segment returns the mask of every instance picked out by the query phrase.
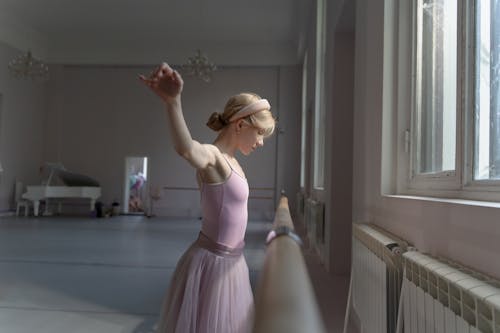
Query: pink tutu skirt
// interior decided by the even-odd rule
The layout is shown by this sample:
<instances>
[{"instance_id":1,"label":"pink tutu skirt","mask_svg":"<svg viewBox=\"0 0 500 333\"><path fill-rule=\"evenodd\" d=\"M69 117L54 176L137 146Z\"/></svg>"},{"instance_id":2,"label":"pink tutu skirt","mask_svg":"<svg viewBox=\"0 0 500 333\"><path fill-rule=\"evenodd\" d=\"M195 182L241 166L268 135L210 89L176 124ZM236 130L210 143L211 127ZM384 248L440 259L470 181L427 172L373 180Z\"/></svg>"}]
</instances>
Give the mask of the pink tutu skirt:
<instances>
[{"instance_id":1,"label":"pink tutu skirt","mask_svg":"<svg viewBox=\"0 0 500 333\"><path fill-rule=\"evenodd\" d=\"M248 267L242 252L244 247L230 248L212 241L201 232L198 238L180 259L175 270L162 310L157 333L231 333L250 332L252 328L254 307L252 290L250 284Z\"/></svg>"}]
</instances>

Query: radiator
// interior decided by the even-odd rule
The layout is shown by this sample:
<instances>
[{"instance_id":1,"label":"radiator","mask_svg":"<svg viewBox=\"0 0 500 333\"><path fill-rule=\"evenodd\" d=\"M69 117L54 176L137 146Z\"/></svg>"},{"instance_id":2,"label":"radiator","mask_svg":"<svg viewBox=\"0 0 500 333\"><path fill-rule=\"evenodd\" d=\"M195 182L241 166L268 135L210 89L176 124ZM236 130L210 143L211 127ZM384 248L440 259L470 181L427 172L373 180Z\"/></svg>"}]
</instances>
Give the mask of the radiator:
<instances>
[{"instance_id":1,"label":"radiator","mask_svg":"<svg viewBox=\"0 0 500 333\"><path fill-rule=\"evenodd\" d=\"M392 333L396 331L398 308L403 274L401 253L406 249L407 245L404 241L373 225L361 224L353 224L353 234L351 278L348 306L344 330L346 333L351 307L356 311L362 333Z\"/></svg>"},{"instance_id":2,"label":"radiator","mask_svg":"<svg viewBox=\"0 0 500 333\"><path fill-rule=\"evenodd\" d=\"M403 309L403 326L405 333L436 332L460 332L475 333L479 332L500 333L500 283L488 277L446 260L432 257L415 251L404 253L404 273L402 299Z\"/></svg>"},{"instance_id":3,"label":"radiator","mask_svg":"<svg viewBox=\"0 0 500 333\"><path fill-rule=\"evenodd\" d=\"M305 224L307 229L307 233L310 240L313 244L325 244L325 228L324 207L324 203L309 198L305 200L304 215Z\"/></svg>"}]
</instances>

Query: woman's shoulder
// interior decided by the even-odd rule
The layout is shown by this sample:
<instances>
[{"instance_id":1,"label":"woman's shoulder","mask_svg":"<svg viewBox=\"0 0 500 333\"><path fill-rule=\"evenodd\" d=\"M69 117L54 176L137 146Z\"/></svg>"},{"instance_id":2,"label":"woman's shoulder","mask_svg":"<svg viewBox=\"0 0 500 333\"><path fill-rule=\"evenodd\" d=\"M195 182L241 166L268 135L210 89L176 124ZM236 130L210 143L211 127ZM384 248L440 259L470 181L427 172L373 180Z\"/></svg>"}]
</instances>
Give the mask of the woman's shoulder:
<instances>
[{"instance_id":1,"label":"woman's shoulder","mask_svg":"<svg viewBox=\"0 0 500 333\"><path fill-rule=\"evenodd\" d=\"M203 170L199 170L202 181L206 183L220 183L225 181L229 176L231 172L231 168L224 156L218 147L212 144L203 144L207 151L214 156L214 163Z\"/></svg>"},{"instance_id":2,"label":"woman's shoulder","mask_svg":"<svg viewBox=\"0 0 500 333\"><path fill-rule=\"evenodd\" d=\"M202 144L202 145L208 152L213 154L218 158L222 158L222 153L218 147L213 144L205 143Z\"/></svg>"},{"instance_id":3,"label":"woman's shoulder","mask_svg":"<svg viewBox=\"0 0 500 333\"><path fill-rule=\"evenodd\" d=\"M224 165L227 164L226 159L221 151L216 145L207 143L204 143L203 145L208 153L214 157L214 163L212 166L216 167L220 167L220 165Z\"/></svg>"},{"instance_id":4,"label":"woman's shoulder","mask_svg":"<svg viewBox=\"0 0 500 333\"><path fill-rule=\"evenodd\" d=\"M202 143L202 147L203 146L212 151L220 152L219 148L213 144L209 143Z\"/></svg>"}]
</instances>

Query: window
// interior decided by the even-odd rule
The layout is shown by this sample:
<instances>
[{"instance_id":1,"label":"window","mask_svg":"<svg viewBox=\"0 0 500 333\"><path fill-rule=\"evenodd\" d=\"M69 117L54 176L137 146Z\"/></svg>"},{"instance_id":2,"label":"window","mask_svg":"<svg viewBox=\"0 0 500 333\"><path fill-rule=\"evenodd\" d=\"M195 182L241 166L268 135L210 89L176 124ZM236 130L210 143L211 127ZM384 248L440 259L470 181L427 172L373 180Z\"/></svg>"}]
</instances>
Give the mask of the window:
<instances>
[{"instance_id":1,"label":"window","mask_svg":"<svg viewBox=\"0 0 500 333\"><path fill-rule=\"evenodd\" d=\"M500 14L500 0L483 0L476 3L475 18L474 51L475 49L474 102L474 180L485 180L500 179L500 24L499 20Z\"/></svg>"},{"instance_id":2,"label":"window","mask_svg":"<svg viewBox=\"0 0 500 333\"><path fill-rule=\"evenodd\" d=\"M315 89L314 142L314 188L321 190L324 186L325 144L325 117L324 94L325 59L326 47L326 0L317 0L316 53L315 84Z\"/></svg>"},{"instance_id":3,"label":"window","mask_svg":"<svg viewBox=\"0 0 500 333\"><path fill-rule=\"evenodd\" d=\"M416 77L416 143L415 174L434 174L444 172L449 174L455 170L456 148L457 80L457 0L419 0L417 14Z\"/></svg>"},{"instance_id":4,"label":"window","mask_svg":"<svg viewBox=\"0 0 500 333\"><path fill-rule=\"evenodd\" d=\"M408 178L402 192L412 194L500 201L500 19L500 0L417 0L411 4L412 25L410 42L405 46L411 48L411 59L404 60L399 64L412 66L411 98L407 101L409 108L410 148L408 156ZM400 56L406 54L400 50Z\"/></svg>"}]
</instances>

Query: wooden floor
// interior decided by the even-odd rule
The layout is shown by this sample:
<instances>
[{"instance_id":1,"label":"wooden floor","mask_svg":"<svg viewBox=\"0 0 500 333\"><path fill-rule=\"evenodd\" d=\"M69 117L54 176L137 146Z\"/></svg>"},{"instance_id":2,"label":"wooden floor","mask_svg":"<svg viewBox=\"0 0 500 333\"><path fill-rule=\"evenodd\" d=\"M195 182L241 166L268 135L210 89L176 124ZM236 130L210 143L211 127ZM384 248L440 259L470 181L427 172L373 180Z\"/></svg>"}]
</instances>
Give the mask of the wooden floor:
<instances>
[{"instance_id":1,"label":"wooden floor","mask_svg":"<svg viewBox=\"0 0 500 333\"><path fill-rule=\"evenodd\" d=\"M192 219L155 218L149 219L139 216L122 216L104 219L58 217L54 218L28 218L0 217L0 332L19 333L31 332L46 333L90 332L95 333L144 333L153 332L163 297L178 259L196 237L200 227L200 221ZM347 278L331 278L324 270L315 257L304 252L328 332L342 332L347 283ZM252 288L256 285L265 254L264 240L271 223L265 221L250 221L247 229L245 256L249 266Z\"/></svg>"}]
</instances>

